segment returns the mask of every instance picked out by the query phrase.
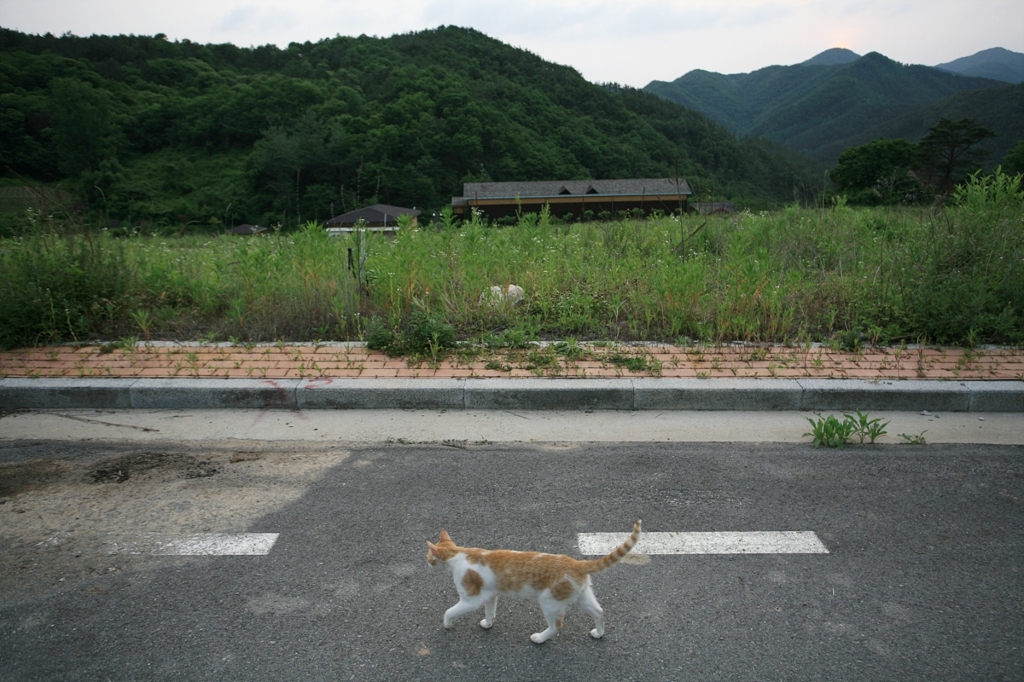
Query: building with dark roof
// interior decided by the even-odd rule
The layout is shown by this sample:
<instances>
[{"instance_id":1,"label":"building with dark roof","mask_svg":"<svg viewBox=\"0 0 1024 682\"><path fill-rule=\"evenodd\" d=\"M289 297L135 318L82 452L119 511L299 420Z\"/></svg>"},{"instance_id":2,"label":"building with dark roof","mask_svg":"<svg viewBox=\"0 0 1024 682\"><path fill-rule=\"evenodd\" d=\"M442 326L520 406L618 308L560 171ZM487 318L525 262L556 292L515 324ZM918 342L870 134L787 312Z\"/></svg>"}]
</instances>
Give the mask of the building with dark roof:
<instances>
[{"instance_id":1,"label":"building with dark roof","mask_svg":"<svg viewBox=\"0 0 1024 682\"><path fill-rule=\"evenodd\" d=\"M398 216L411 216L413 225L417 225L417 217L421 214L419 210L380 204L376 204L339 215L331 218L324 223L327 228L354 228L361 223L361 227L393 230L398 228Z\"/></svg>"},{"instance_id":2,"label":"building with dark roof","mask_svg":"<svg viewBox=\"0 0 1024 682\"><path fill-rule=\"evenodd\" d=\"M489 220L498 220L522 214L540 211L546 203L552 215L563 218L568 214L574 219L607 214L614 217L629 211L642 211L646 216L656 209L668 214L687 209L687 201L692 192L684 179L661 178L657 179L591 180L524 182L464 183L463 196L453 198L452 207L455 213L466 215L473 209Z\"/></svg>"},{"instance_id":3,"label":"building with dark roof","mask_svg":"<svg viewBox=\"0 0 1024 682\"><path fill-rule=\"evenodd\" d=\"M236 225L230 229L230 234L237 235L249 235L258 234L266 230L266 228L261 226L249 224Z\"/></svg>"},{"instance_id":4,"label":"building with dark roof","mask_svg":"<svg viewBox=\"0 0 1024 682\"><path fill-rule=\"evenodd\" d=\"M735 210L733 202L694 202L692 207L695 212L701 215L725 215L734 214Z\"/></svg>"}]
</instances>

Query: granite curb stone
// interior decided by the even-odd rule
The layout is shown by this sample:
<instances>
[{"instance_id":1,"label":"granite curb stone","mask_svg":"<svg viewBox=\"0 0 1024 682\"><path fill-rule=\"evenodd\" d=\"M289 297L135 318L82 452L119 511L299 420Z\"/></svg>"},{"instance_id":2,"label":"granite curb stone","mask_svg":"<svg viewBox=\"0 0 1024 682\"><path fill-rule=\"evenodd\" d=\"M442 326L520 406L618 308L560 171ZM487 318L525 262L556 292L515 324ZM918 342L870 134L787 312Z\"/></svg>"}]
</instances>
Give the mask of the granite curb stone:
<instances>
[{"instance_id":1,"label":"granite curb stone","mask_svg":"<svg viewBox=\"0 0 1024 682\"><path fill-rule=\"evenodd\" d=\"M128 409L132 407L130 389L137 379L95 378L65 378L43 379L21 378L2 378L0 382L0 407L13 409Z\"/></svg>"},{"instance_id":2,"label":"granite curb stone","mask_svg":"<svg viewBox=\"0 0 1024 682\"><path fill-rule=\"evenodd\" d=\"M801 387L795 380L783 379L762 380L756 379L676 379L638 378L631 380L634 388L633 409L642 410L683 410L734 411L761 410L772 411L801 409Z\"/></svg>"},{"instance_id":3,"label":"granite curb stone","mask_svg":"<svg viewBox=\"0 0 1024 682\"><path fill-rule=\"evenodd\" d=\"M473 409L590 410L598 409L627 410L634 409L634 392L632 380L626 379L480 379L467 381L465 388L465 408Z\"/></svg>"},{"instance_id":4,"label":"granite curb stone","mask_svg":"<svg viewBox=\"0 0 1024 682\"><path fill-rule=\"evenodd\" d=\"M325 378L301 380L296 389L297 405L299 409L464 409L466 379L349 379Z\"/></svg>"},{"instance_id":5,"label":"granite curb stone","mask_svg":"<svg viewBox=\"0 0 1024 682\"><path fill-rule=\"evenodd\" d=\"M796 379L802 390L800 409L813 411L840 410L937 411L958 412L970 410L971 391L964 382L925 381L917 380L894 381L807 379Z\"/></svg>"},{"instance_id":6,"label":"granite curb stone","mask_svg":"<svg viewBox=\"0 0 1024 682\"><path fill-rule=\"evenodd\" d=\"M969 411L974 412L1017 412L1024 413L1024 382L1018 381L987 381L983 382L971 382L967 384L971 391Z\"/></svg>"},{"instance_id":7,"label":"granite curb stone","mask_svg":"<svg viewBox=\"0 0 1024 682\"><path fill-rule=\"evenodd\" d=\"M208 379L183 378L179 379L137 379L131 387L131 407L138 409L173 409L177 408L196 409L237 408L260 409L268 408L293 409L297 407L295 394L299 379Z\"/></svg>"}]
</instances>

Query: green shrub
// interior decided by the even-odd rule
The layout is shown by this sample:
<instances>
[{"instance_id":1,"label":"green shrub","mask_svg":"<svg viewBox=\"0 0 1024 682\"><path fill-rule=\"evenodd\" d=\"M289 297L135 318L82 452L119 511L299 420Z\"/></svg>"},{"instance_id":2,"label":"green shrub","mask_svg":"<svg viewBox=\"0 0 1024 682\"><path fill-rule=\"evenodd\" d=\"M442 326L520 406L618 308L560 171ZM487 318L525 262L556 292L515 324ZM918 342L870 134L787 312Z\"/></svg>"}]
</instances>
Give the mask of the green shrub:
<instances>
[{"instance_id":1,"label":"green shrub","mask_svg":"<svg viewBox=\"0 0 1024 682\"><path fill-rule=\"evenodd\" d=\"M456 346L455 328L438 317L422 311L416 311L406 325L389 325L378 317L372 319L367 330L367 346L372 349L381 351L391 356L411 355L415 356L428 355L438 357Z\"/></svg>"},{"instance_id":2,"label":"green shrub","mask_svg":"<svg viewBox=\"0 0 1024 682\"><path fill-rule=\"evenodd\" d=\"M456 344L455 328L438 317L418 310L411 318L407 333L408 339L408 352L417 354L428 353L435 356L439 351L453 348Z\"/></svg>"}]
</instances>

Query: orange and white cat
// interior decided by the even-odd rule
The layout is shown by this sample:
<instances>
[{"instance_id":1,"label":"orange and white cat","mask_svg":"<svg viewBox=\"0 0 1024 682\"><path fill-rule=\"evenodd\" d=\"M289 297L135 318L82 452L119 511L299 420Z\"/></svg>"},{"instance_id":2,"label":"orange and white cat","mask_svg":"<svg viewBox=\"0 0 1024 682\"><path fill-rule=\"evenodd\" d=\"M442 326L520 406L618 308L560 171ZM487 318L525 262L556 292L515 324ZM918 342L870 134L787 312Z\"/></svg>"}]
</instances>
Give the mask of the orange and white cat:
<instances>
[{"instance_id":1,"label":"orange and white cat","mask_svg":"<svg viewBox=\"0 0 1024 682\"><path fill-rule=\"evenodd\" d=\"M607 555L595 560L579 560L563 555L505 550L487 550L457 546L446 531L442 530L437 545L428 541L427 561L433 566L443 564L451 571L460 597L460 601L444 613L444 628L450 628L454 619L483 607L485 618L479 623L482 628L490 628L494 621L498 596L502 595L538 599L548 626L543 632L531 634L531 641L539 644L548 640L561 629L564 615L569 606L578 601L594 619L596 625L589 635L600 639L604 633L603 611L592 590L590 575L604 570L615 564L635 546L641 533L641 521L637 520L627 541Z\"/></svg>"}]
</instances>

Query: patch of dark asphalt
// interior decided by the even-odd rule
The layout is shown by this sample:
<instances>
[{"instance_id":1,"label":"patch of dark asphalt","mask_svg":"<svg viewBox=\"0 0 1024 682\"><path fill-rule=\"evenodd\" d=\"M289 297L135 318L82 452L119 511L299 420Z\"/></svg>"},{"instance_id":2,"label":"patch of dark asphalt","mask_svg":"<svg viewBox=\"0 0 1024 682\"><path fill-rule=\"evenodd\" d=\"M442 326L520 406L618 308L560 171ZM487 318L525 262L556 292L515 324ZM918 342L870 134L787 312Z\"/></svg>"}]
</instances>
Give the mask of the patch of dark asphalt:
<instances>
[{"instance_id":1,"label":"patch of dark asphalt","mask_svg":"<svg viewBox=\"0 0 1024 682\"><path fill-rule=\"evenodd\" d=\"M220 467L208 460L203 460L187 454L143 452L124 455L101 462L89 472L88 476L93 483L123 483L133 476L177 471L180 477L189 479L213 476L220 472Z\"/></svg>"},{"instance_id":2,"label":"patch of dark asphalt","mask_svg":"<svg viewBox=\"0 0 1024 682\"><path fill-rule=\"evenodd\" d=\"M26 463L0 465L0 501L19 494L44 487L57 480L62 476L65 468L59 460L33 460Z\"/></svg>"}]
</instances>

